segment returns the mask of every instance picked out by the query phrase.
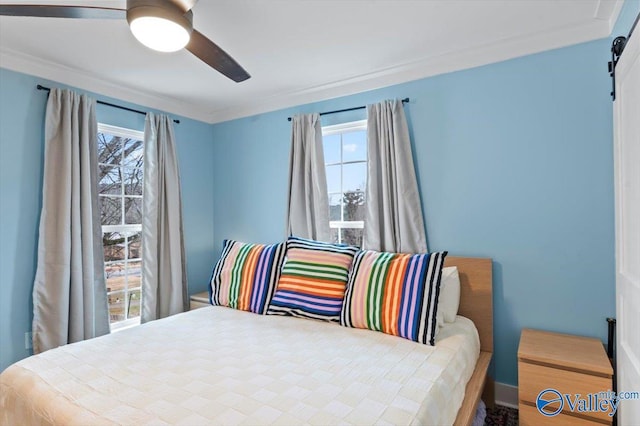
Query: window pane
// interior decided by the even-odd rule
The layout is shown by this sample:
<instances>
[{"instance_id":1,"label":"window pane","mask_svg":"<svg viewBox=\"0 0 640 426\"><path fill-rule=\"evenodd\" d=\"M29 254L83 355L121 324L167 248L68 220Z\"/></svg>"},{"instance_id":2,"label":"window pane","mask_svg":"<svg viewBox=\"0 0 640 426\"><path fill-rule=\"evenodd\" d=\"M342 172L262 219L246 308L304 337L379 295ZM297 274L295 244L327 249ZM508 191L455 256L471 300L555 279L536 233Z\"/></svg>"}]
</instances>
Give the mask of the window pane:
<instances>
[{"instance_id":1,"label":"window pane","mask_svg":"<svg viewBox=\"0 0 640 426\"><path fill-rule=\"evenodd\" d=\"M359 228L342 228L342 243L360 247L362 246L363 229Z\"/></svg>"},{"instance_id":2,"label":"window pane","mask_svg":"<svg viewBox=\"0 0 640 426\"><path fill-rule=\"evenodd\" d=\"M338 221L342 220L341 215L342 194L329 194L329 221Z\"/></svg>"},{"instance_id":3,"label":"window pane","mask_svg":"<svg viewBox=\"0 0 640 426\"><path fill-rule=\"evenodd\" d=\"M141 297L140 290L139 288L129 293L128 310L128 318L139 317L140 315L140 311Z\"/></svg>"},{"instance_id":4,"label":"window pane","mask_svg":"<svg viewBox=\"0 0 640 426\"><path fill-rule=\"evenodd\" d=\"M134 261L128 262L127 267L128 283L128 287L131 288L139 287L141 284L141 260L136 260Z\"/></svg>"},{"instance_id":5,"label":"window pane","mask_svg":"<svg viewBox=\"0 0 640 426\"><path fill-rule=\"evenodd\" d=\"M121 162L122 138L105 133L98 133L98 162L101 163L115 165L119 165Z\"/></svg>"},{"instance_id":6,"label":"window pane","mask_svg":"<svg viewBox=\"0 0 640 426\"><path fill-rule=\"evenodd\" d=\"M140 301L141 271L141 261L127 263L127 275L129 292L129 296L127 309L129 318L140 316Z\"/></svg>"},{"instance_id":7,"label":"window pane","mask_svg":"<svg viewBox=\"0 0 640 426\"><path fill-rule=\"evenodd\" d=\"M111 233L103 233L104 259L106 261L113 261L124 260L125 252L125 238L120 234L116 232Z\"/></svg>"},{"instance_id":8,"label":"window pane","mask_svg":"<svg viewBox=\"0 0 640 426\"><path fill-rule=\"evenodd\" d=\"M124 144L124 160L123 162L125 167L134 167L139 168L143 167L143 145L142 141L136 139L132 139L126 138Z\"/></svg>"},{"instance_id":9,"label":"window pane","mask_svg":"<svg viewBox=\"0 0 640 426\"><path fill-rule=\"evenodd\" d=\"M122 215L121 206L121 197L112 197L103 196L99 197L101 213L101 225L117 225L122 223L121 213Z\"/></svg>"},{"instance_id":10,"label":"window pane","mask_svg":"<svg viewBox=\"0 0 640 426\"><path fill-rule=\"evenodd\" d=\"M137 198L125 197L125 224L141 224L142 220L142 198Z\"/></svg>"},{"instance_id":11,"label":"window pane","mask_svg":"<svg viewBox=\"0 0 640 426\"><path fill-rule=\"evenodd\" d=\"M128 254L127 259L137 259L141 258L141 232L137 232L128 237Z\"/></svg>"},{"instance_id":12,"label":"window pane","mask_svg":"<svg viewBox=\"0 0 640 426\"><path fill-rule=\"evenodd\" d=\"M126 195L143 195L143 169L138 168L134 169L125 168L125 176L124 174L125 181L125 185L124 190Z\"/></svg>"},{"instance_id":13,"label":"window pane","mask_svg":"<svg viewBox=\"0 0 640 426\"><path fill-rule=\"evenodd\" d=\"M126 300L125 292L116 292L108 295L108 305L109 309L110 321L112 323L125 320L125 298Z\"/></svg>"},{"instance_id":14,"label":"window pane","mask_svg":"<svg viewBox=\"0 0 640 426\"><path fill-rule=\"evenodd\" d=\"M120 194L122 190L121 185L121 171L120 167L104 166L99 166L98 186L99 194Z\"/></svg>"},{"instance_id":15,"label":"window pane","mask_svg":"<svg viewBox=\"0 0 640 426\"><path fill-rule=\"evenodd\" d=\"M361 131L357 131L345 133L342 135L343 145L342 143L343 151L343 162L356 161L367 161L366 146L366 131L362 130Z\"/></svg>"},{"instance_id":16,"label":"window pane","mask_svg":"<svg viewBox=\"0 0 640 426\"><path fill-rule=\"evenodd\" d=\"M330 166L326 167L327 183L329 193L337 193L341 192L341 187L340 180L341 182L340 171L340 165L336 165L334 166Z\"/></svg>"},{"instance_id":17,"label":"window pane","mask_svg":"<svg viewBox=\"0 0 640 426\"><path fill-rule=\"evenodd\" d=\"M366 175L367 172L366 167L366 163L357 163L353 164L347 164L343 165L343 192L352 191L362 191L365 189Z\"/></svg>"},{"instance_id":18,"label":"window pane","mask_svg":"<svg viewBox=\"0 0 640 426\"><path fill-rule=\"evenodd\" d=\"M120 262L112 264L105 265L105 272L106 280L107 292L112 292L121 290L125 289L126 283L125 277L126 279L125 262Z\"/></svg>"},{"instance_id":19,"label":"window pane","mask_svg":"<svg viewBox=\"0 0 640 426\"><path fill-rule=\"evenodd\" d=\"M332 228L330 229L331 237L331 242L334 243L339 243L339 231L341 231L337 228Z\"/></svg>"},{"instance_id":20,"label":"window pane","mask_svg":"<svg viewBox=\"0 0 640 426\"><path fill-rule=\"evenodd\" d=\"M364 192L346 192L343 197L344 209L344 221L363 221L364 217L365 201Z\"/></svg>"},{"instance_id":21,"label":"window pane","mask_svg":"<svg viewBox=\"0 0 640 426\"><path fill-rule=\"evenodd\" d=\"M341 162L340 151L340 134L333 134L335 135L323 136L323 148L324 152L325 164L332 164Z\"/></svg>"},{"instance_id":22,"label":"window pane","mask_svg":"<svg viewBox=\"0 0 640 426\"><path fill-rule=\"evenodd\" d=\"M141 262L132 262L127 265L127 269L128 287L130 289L137 288L141 286Z\"/></svg>"}]
</instances>

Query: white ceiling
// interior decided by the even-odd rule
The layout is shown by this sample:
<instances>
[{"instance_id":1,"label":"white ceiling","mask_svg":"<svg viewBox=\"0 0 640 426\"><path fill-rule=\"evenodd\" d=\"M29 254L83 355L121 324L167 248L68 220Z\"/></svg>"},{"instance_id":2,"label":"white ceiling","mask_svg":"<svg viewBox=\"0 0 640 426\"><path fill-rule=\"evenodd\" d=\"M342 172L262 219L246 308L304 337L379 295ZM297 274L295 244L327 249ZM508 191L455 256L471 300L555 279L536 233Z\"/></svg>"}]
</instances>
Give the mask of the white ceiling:
<instances>
[{"instance_id":1,"label":"white ceiling","mask_svg":"<svg viewBox=\"0 0 640 426\"><path fill-rule=\"evenodd\" d=\"M125 21L0 17L0 66L38 76L117 98L212 123L371 89L609 36L622 4L621 0L297 0L200 0L194 8L194 27L225 49L253 76L243 83L235 83L208 67L188 52L158 53L145 48L134 39ZM14 1L0 3L96 5L125 8L125 0L99 1Z\"/></svg>"}]
</instances>

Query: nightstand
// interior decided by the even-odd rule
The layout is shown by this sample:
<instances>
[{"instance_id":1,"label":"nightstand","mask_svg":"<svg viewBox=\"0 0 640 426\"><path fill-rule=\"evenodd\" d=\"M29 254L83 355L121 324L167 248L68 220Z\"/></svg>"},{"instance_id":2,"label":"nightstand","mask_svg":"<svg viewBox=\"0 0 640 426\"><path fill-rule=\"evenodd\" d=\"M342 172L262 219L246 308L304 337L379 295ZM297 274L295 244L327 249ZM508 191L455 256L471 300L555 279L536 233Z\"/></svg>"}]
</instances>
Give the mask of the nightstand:
<instances>
[{"instance_id":1,"label":"nightstand","mask_svg":"<svg viewBox=\"0 0 640 426\"><path fill-rule=\"evenodd\" d=\"M611 411L593 411L589 408L597 405L596 399L590 398L591 405L587 405L587 401L580 402L577 398L586 399L588 394L611 391L613 371L601 341L597 339L526 329L522 331L518 352L519 418L521 426L534 425L593 425L612 424L612 418L607 414ZM541 396L543 401L559 400L547 406L546 411L551 412L558 410L562 400L562 410L555 416L547 417L540 413L536 407L536 402L539 394L546 389L552 389ZM564 394L570 394L569 403ZM570 405L574 405L573 412Z\"/></svg>"},{"instance_id":2,"label":"nightstand","mask_svg":"<svg viewBox=\"0 0 640 426\"><path fill-rule=\"evenodd\" d=\"M194 294L190 296L190 310L210 306L209 299L209 294L208 290L203 292Z\"/></svg>"}]
</instances>

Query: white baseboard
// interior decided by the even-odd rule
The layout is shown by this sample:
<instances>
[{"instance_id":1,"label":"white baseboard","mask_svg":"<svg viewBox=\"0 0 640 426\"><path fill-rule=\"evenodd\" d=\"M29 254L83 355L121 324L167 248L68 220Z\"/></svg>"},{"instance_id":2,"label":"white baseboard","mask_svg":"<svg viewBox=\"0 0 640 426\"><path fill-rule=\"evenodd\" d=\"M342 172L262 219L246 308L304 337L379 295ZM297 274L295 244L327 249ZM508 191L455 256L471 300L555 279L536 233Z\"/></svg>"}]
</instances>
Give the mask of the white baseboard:
<instances>
[{"instance_id":1,"label":"white baseboard","mask_svg":"<svg viewBox=\"0 0 640 426\"><path fill-rule=\"evenodd\" d=\"M501 405L508 407L518 409L518 387L502 383L496 382L495 385L495 403Z\"/></svg>"}]
</instances>

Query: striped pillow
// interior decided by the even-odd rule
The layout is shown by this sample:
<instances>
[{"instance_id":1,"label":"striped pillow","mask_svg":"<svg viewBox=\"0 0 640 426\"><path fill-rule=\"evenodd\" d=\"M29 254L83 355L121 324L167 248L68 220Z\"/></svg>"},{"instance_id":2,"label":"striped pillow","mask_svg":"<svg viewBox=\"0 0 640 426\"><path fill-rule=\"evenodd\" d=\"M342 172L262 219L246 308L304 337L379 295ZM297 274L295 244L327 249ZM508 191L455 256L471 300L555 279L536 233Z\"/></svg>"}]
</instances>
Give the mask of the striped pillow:
<instances>
[{"instance_id":1,"label":"striped pillow","mask_svg":"<svg viewBox=\"0 0 640 426\"><path fill-rule=\"evenodd\" d=\"M295 316L334 322L339 322L347 279L354 256L359 249L353 246L326 243L294 237L290 237L287 242L287 251L286 258L276 290L268 310L267 314Z\"/></svg>"},{"instance_id":2,"label":"striped pillow","mask_svg":"<svg viewBox=\"0 0 640 426\"><path fill-rule=\"evenodd\" d=\"M341 317L341 325L356 328L370 329L401 337L425 344L434 345L437 322L436 318L442 268L447 252L420 254L402 254L371 251L361 251L355 256L353 268L347 287Z\"/></svg>"},{"instance_id":3,"label":"striped pillow","mask_svg":"<svg viewBox=\"0 0 640 426\"><path fill-rule=\"evenodd\" d=\"M268 245L243 243L231 240L224 240L222 254L214 269L210 285L212 304L256 313L264 314L275 289L278 279L285 252L283 243Z\"/></svg>"}]
</instances>

